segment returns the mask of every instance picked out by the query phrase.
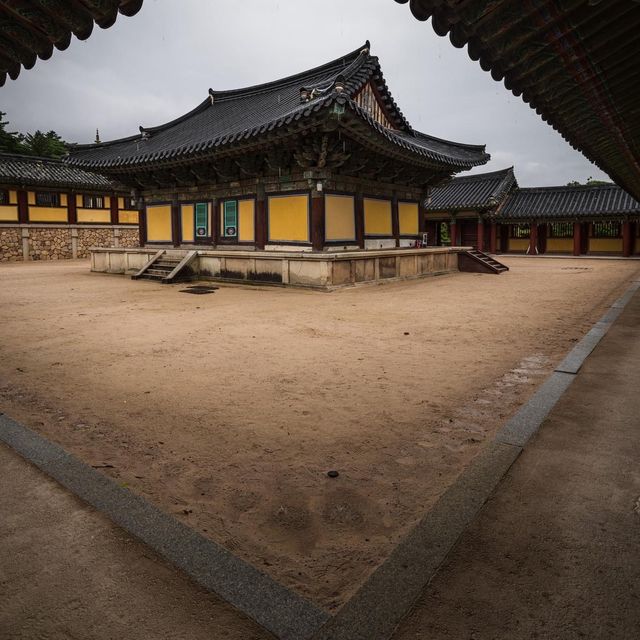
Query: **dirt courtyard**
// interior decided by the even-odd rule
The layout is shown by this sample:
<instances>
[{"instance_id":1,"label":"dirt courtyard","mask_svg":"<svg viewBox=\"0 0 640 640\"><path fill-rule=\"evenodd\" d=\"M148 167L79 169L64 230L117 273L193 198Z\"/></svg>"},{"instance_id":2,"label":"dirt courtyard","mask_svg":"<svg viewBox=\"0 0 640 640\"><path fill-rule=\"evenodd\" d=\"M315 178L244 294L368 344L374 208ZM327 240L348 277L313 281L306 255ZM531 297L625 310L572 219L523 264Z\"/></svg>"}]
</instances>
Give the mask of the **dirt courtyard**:
<instances>
[{"instance_id":1,"label":"dirt courtyard","mask_svg":"<svg viewBox=\"0 0 640 640\"><path fill-rule=\"evenodd\" d=\"M331 293L264 287L222 286L212 295L181 294L184 285L163 285L89 272L88 261L0 265L0 410L34 429L332 612L351 595L501 426L640 271L640 261L505 258L512 271L500 276L462 273L402 283L346 289ZM325 475L331 468L340 472L336 479Z\"/></svg>"}]
</instances>

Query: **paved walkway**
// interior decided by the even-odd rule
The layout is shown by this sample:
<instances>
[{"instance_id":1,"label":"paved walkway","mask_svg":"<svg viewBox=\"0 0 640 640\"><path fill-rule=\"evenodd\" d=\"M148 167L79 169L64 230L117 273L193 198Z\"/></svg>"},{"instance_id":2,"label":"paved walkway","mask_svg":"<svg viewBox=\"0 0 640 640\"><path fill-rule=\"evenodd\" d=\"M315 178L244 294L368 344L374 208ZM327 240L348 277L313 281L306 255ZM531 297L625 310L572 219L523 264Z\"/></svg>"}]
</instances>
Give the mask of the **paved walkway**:
<instances>
[{"instance_id":1,"label":"paved walkway","mask_svg":"<svg viewBox=\"0 0 640 640\"><path fill-rule=\"evenodd\" d=\"M585 363L574 381L449 557L415 608L394 636L394 640L516 640L543 639L636 640L640 633L640 290Z\"/></svg>"},{"instance_id":2,"label":"paved walkway","mask_svg":"<svg viewBox=\"0 0 640 640\"><path fill-rule=\"evenodd\" d=\"M151 550L82 502L4 445L0 445L0 639L5 640L165 640L215 640L222 638L233 640L267 640L272 637L254 623L196 585L178 570L168 565Z\"/></svg>"}]
</instances>

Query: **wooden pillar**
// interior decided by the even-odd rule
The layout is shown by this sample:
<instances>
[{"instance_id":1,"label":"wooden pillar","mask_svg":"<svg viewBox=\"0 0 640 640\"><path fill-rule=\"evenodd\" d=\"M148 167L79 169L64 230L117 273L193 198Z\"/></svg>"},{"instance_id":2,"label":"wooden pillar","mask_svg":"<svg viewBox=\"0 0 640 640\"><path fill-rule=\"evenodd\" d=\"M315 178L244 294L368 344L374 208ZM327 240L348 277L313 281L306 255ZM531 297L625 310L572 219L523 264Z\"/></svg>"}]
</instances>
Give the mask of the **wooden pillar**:
<instances>
[{"instance_id":1,"label":"wooden pillar","mask_svg":"<svg viewBox=\"0 0 640 640\"><path fill-rule=\"evenodd\" d=\"M452 247L457 246L457 223L455 218L452 218L450 222L450 235L451 245Z\"/></svg>"},{"instance_id":2,"label":"wooden pillar","mask_svg":"<svg viewBox=\"0 0 640 640\"><path fill-rule=\"evenodd\" d=\"M530 230L530 238L529 247L526 254L533 255L538 255L538 225L534 223L531 223Z\"/></svg>"},{"instance_id":3,"label":"wooden pillar","mask_svg":"<svg viewBox=\"0 0 640 640\"><path fill-rule=\"evenodd\" d=\"M484 223L483 219L479 216L477 227L477 247L478 251L484 251Z\"/></svg>"},{"instance_id":4,"label":"wooden pillar","mask_svg":"<svg viewBox=\"0 0 640 640\"><path fill-rule=\"evenodd\" d=\"M392 224L392 232L395 242L395 246L398 247L400 246L400 241L399 234L400 236L399 223L399 213L398 198L396 193L394 192L392 196L391 204Z\"/></svg>"},{"instance_id":5,"label":"wooden pillar","mask_svg":"<svg viewBox=\"0 0 640 640\"><path fill-rule=\"evenodd\" d=\"M629 257L632 253L632 247L633 239L631 231L631 225L630 221L626 220L622 224L622 232L623 254L624 257Z\"/></svg>"},{"instance_id":6,"label":"wooden pillar","mask_svg":"<svg viewBox=\"0 0 640 640\"><path fill-rule=\"evenodd\" d=\"M498 227L497 223L492 221L490 228L490 253L494 254L497 253L497 237Z\"/></svg>"},{"instance_id":7,"label":"wooden pillar","mask_svg":"<svg viewBox=\"0 0 640 640\"><path fill-rule=\"evenodd\" d=\"M143 197L137 196L136 198L136 202L138 210L138 218L139 240L139 246L144 247L147 242L147 230L146 209Z\"/></svg>"},{"instance_id":8,"label":"wooden pillar","mask_svg":"<svg viewBox=\"0 0 640 640\"><path fill-rule=\"evenodd\" d=\"M67 193L67 198L68 220L69 224L77 224L77 212L76 193Z\"/></svg>"},{"instance_id":9,"label":"wooden pillar","mask_svg":"<svg viewBox=\"0 0 640 640\"><path fill-rule=\"evenodd\" d=\"M573 255L577 256L581 255L582 240L581 235L582 228L580 222L573 222Z\"/></svg>"},{"instance_id":10,"label":"wooden pillar","mask_svg":"<svg viewBox=\"0 0 640 640\"><path fill-rule=\"evenodd\" d=\"M257 249L264 250L266 244L268 239L267 216L267 201L264 186L259 183L257 190L256 197L255 220L255 243Z\"/></svg>"},{"instance_id":11,"label":"wooden pillar","mask_svg":"<svg viewBox=\"0 0 640 640\"><path fill-rule=\"evenodd\" d=\"M325 205L324 192L313 189L311 196L310 236L313 251L322 251L324 247L325 227Z\"/></svg>"},{"instance_id":12,"label":"wooden pillar","mask_svg":"<svg viewBox=\"0 0 640 640\"><path fill-rule=\"evenodd\" d=\"M356 241L360 249L365 249L364 230L364 199L362 193L356 193L354 202L355 206L355 219Z\"/></svg>"},{"instance_id":13,"label":"wooden pillar","mask_svg":"<svg viewBox=\"0 0 640 640\"><path fill-rule=\"evenodd\" d=\"M110 197L110 216L111 224L114 225L118 224L118 196L112 194Z\"/></svg>"},{"instance_id":14,"label":"wooden pillar","mask_svg":"<svg viewBox=\"0 0 640 640\"><path fill-rule=\"evenodd\" d=\"M18 220L19 224L26 224L29 222L28 205L28 196L27 191L22 190L18 190L17 193L18 215Z\"/></svg>"},{"instance_id":15,"label":"wooden pillar","mask_svg":"<svg viewBox=\"0 0 640 640\"><path fill-rule=\"evenodd\" d=\"M181 208L179 202L175 198L171 205L172 232L173 246L175 247L179 247L182 241Z\"/></svg>"},{"instance_id":16,"label":"wooden pillar","mask_svg":"<svg viewBox=\"0 0 640 640\"><path fill-rule=\"evenodd\" d=\"M217 245L220 231L220 203L217 198L213 198L210 203L211 209L211 226L210 231L211 243L213 246ZM255 229L255 220L254 222L254 231Z\"/></svg>"},{"instance_id":17,"label":"wooden pillar","mask_svg":"<svg viewBox=\"0 0 640 640\"><path fill-rule=\"evenodd\" d=\"M419 202L419 228L420 240L422 241L423 234L427 231L427 215L426 206L430 192L426 192L421 195Z\"/></svg>"}]
</instances>

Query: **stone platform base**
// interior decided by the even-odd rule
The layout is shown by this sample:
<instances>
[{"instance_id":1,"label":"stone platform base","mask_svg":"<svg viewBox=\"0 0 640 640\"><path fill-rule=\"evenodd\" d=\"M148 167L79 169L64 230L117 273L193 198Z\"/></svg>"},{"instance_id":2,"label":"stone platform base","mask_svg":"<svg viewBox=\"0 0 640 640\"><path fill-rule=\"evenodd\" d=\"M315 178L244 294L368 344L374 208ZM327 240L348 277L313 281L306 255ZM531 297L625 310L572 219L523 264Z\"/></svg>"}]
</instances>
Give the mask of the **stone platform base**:
<instances>
[{"instance_id":1,"label":"stone platform base","mask_svg":"<svg viewBox=\"0 0 640 640\"><path fill-rule=\"evenodd\" d=\"M199 250L197 258L189 265L194 274L189 279L223 281L259 284L272 284L330 290L340 287L364 283L384 282L429 276L458 271L458 253L466 248L435 247L418 249L414 248L344 252L302 253L296 252ZM134 275L157 253L158 249L91 248L91 271ZM166 255L185 256L187 251L167 248Z\"/></svg>"}]
</instances>

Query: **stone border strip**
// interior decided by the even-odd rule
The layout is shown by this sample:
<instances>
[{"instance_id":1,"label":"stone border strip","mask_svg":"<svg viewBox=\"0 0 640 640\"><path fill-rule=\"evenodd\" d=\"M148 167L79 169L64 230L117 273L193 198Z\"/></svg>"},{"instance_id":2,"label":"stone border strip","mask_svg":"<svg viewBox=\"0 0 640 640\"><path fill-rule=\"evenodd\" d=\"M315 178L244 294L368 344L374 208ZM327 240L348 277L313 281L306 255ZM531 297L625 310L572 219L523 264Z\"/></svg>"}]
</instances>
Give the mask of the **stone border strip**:
<instances>
[{"instance_id":1,"label":"stone border strip","mask_svg":"<svg viewBox=\"0 0 640 640\"><path fill-rule=\"evenodd\" d=\"M584 361L602 338L640 286L640 281L634 281L622 297L617 300L593 328L574 348L526 404L509 420L492 441L474 460L415 527L399 544L392 553L369 577L352 598L320 630L312 640L389 640L400 622L412 608L464 531L472 521L554 406L571 384Z\"/></svg>"},{"instance_id":2,"label":"stone border strip","mask_svg":"<svg viewBox=\"0 0 640 640\"><path fill-rule=\"evenodd\" d=\"M154 506L145 499L134 494L71 455L60 447L0 413L0 441L2 441L80 498L100 511L121 527L145 543L182 570L203 587L219 596L282 640L303 640L311 637L329 618L328 614L310 602L286 588L259 570Z\"/></svg>"}]
</instances>

